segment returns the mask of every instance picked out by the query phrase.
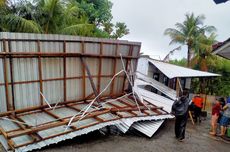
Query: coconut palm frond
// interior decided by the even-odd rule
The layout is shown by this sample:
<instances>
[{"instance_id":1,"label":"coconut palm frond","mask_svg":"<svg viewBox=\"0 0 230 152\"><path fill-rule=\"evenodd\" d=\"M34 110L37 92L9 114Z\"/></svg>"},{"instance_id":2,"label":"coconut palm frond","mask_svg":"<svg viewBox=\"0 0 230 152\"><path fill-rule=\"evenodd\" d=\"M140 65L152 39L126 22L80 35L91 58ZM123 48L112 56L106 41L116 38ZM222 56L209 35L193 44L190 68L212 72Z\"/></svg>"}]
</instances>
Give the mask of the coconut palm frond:
<instances>
[{"instance_id":1,"label":"coconut palm frond","mask_svg":"<svg viewBox=\"0 0 230 152\"><path fill-rule=\"evenodd\" d=\"M15 15L10 14L5 16L4 15L5 26L7 30L8 28L8 31L15 32L19 32L36 33L41 33L42 31L39 25L35 22L31 20L28 20L19 16L15 16Z\"/></svg>"},{"instance_id":2,"label":"coconut palm frond","mask_svg":"<svg viewBox=\"0 0 230 152\"><path fill-rule=\"evenodd\" d=\"M86 36L90 36L90 35L92 32L94 28L94 25L90 24L74 24L76 25L72 25L64 28L60 30L60 33L63 34L78 35Z\"/></svg>"}]
</instances>

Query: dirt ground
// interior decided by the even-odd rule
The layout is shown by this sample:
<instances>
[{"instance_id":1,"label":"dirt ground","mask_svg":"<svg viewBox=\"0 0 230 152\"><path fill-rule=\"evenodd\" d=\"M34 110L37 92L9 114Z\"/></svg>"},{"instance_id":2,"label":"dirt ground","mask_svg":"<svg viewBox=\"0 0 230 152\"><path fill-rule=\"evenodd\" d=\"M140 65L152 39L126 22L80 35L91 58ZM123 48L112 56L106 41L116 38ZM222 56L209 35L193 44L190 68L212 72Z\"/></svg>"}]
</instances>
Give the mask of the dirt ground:
<instances>
[{"instance_id":1,"label":"dirt ground","mask_svg":"<svg viewBox=\"0 0 230 152\"><path fill-rule=\"evenodd\" d=\"M62 152L66 151L71 152L124 152L186 152L203 152L207 151L218 152L222 151L225 152L229 151L230 145L230 141L224 140L219 137L213 137L208 134L209 130L209 120L205 120L193 126L189 120L186 131L186 138L184 142L177 141L174 137L174 120L167 120L152 138L148 138L141 134L136 131L131 131L124 135L116 135L107 133L106 135L103 135L98 131L89 134L82 137L78 137L72 140L62 142L57 145L53 145L42 149L37 152Z\"/></svg>"}]
</instances>

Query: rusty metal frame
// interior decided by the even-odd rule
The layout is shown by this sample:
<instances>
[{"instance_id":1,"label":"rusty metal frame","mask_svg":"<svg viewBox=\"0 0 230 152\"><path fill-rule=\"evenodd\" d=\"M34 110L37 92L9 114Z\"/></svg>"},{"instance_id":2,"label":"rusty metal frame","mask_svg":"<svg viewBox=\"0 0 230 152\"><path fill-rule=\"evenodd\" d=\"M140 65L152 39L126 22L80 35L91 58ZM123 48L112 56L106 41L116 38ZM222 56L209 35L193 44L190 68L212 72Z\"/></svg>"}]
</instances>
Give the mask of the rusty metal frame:
<instances>
[{"instance_id":1,"label":"rusty metal frame","mask_svg":"<svg viewBox=\"0 0 230 152\"><path fill-rule=\"evenodd\" d=\"M39 83L39 91L43 94L43 83L49 81L63 81L63 90L64 100L58 104L58 108L66 107L78 112L82 109L78 109L74 106L78 104L88 104L87 100L92 99L97 96L101 89L101 78L112 78L116 73L117 63L120 58L118 52L121 45L125 45L129 46L129 50L128 55L122 56L126 63L126 71L131 60L138 60L139 51L137 56L133 56L133 46L141 47L139 44L120 42L102 42L79 40L54 40L32 39L0 39L3 45L3 52L0 52L0 57L3 61L4 83L0 83L0 86L4 86L6 99L7 111L0 113L0 117L7 117L13 120L24 122L19 116L28 115L40 112L44 113L59 121L48 123L46 123L33 127L24 124L16 123L19 129L8 131L6 131L0 128L0 135L3 135L6 139L11 150L44 140L52 138L60 135L65 134L95 125L101 123L111 121L122 118L130 118L117 113L123 111L129 113L133 117L140 117L133 111L138 111L137 107L126 103L121 100L117 100L127 106L123 107L108 103L115 108L98 110L94 111L83 119L93 118L97 121L95 124L91 124L78 128L72 125L68 131L55 135L43 138L37 133L40 131L63 125L67 125L69 117L61 118L53 113L49 108L47 104L45 104L42 95L40 95L40 105L21 109L15 109L15 98L14 94L15 92L14 85L20 84ZM38 71L38 80L22 81L14 81L14 68L13 59L15 58L33 58L37 59L38 63L37 67ZM44 79L43 76L42 58L58 58L63 59L63 77L57 78L50 78ZM126 77L125 75L121 75L114 79L110 87L109 93L98 98L97 102L100 103L109 98L115 98L124 94L125 81ZM78 79L82 80L82 98L75 100L67 101L67 81L72 79ZM66 60L72 57L76 57L81 59L82 65L82 75L74 77L67 77L67 65ZM12 42L35 42L37 52L16 52L11 48ZM63 51L58 53L53 53L43 52L41 49L41 42L59 42L63 44ZM98 67L99 71L96 75L91 75L84 58L94 58L98 59L99 63ZM107 58L113 60L112 74L104 75L102 73L102 58ZM100 54L92 54L86 53L86 43L97 43L100 47ZM31 137L32 141L21 145L15 145L12 139L12 138L23 135L27 135ZM66 45L73 42L81 43L81 48L80 53L72 53L68 52ZM110 44L116 46L114 55L103 55L103 44ZM123 92L115 93L114 88L115 83L118 78L124 78L122 89ZM86 81L87 77L90 81L94 92L94 94L86 95ZM110 113L116 115L116 119L107 120L97 117L106 113ZM141 106L141 110L145 115L149 115L145 106ZM97 78L97 87L93 82L93 78ZM72 121L75 122L79 120L81 116L78 116ZM163 107L152 107L152 110L160 109ZM12 93L12 101L10 98L10 92ZM11 90L10 90L9 85L11 85ZM8 45L8 51L6 50ZM131 98L126 100L132 100ZM53 107L55 104L51 104Z\"/></svg>"},{"instance_id":2,"label":"rusty metal frame","mask_svg":"<svg viewBox=\"0 0 230 152\"><path fill-rule=\"evenodd\" d=\"M95 122L91 124L79 127L73 126L67 131L46 137L44 138L39 135L37 132L56 127L66 125L68 124L68 119L72 118L71 117L67 117L61 118L55 114L54 113L53 114L51 109L41 109L37 112L42 112L47 114L54 118L56 120L41 124L40 124L35 127L31 127L17 123L16 123L19 127L19 129L9 131L5 131L2 129L0 129L0 134L1 134L7 139L9 147L13 150L17 148L25 146L34 143L48 139L58 136L70 133L71 132L86 128L97 124L116 120L122 118L142 117L145 116L153 116L153 113L152 115L146 112L150 110L156 113L155 115L161 115L168 114L167 112L163 113L160 111L158 111L159 109L163 111L162 108L164 107L157 107L153 105L148 104L148 106L152 106L149 109L144 106L140 106L140 108L144 115L138 115L138 114L134 112L139 110L137 106L134 106L123 101L123 100L127 100L131 101L134 103L136 103L132 100L132 96L128 97L130 98L125 98L121 100L119 98L117 101L127 106L123 106L125 107L118 106L112 103L107 103L113 106L113 108L108 109L96 110L92 112L87 116L84 118L80 120L82 120L90 118L94 118ZM18 137L23 135L27 135L31 137L32 141L20 145L16 145L13 141L12 138ZM64 107L72 109L76 111L78 113L80 109L72 106L76 105L89 103L84 101L85 102L79 103L73 103L70 105L62 105L57 108L62 108ZM117 118L114 118L109 120L105 120L98 117L99 116L106 113L110 113L117 116ZM28 115L31 114L27 112L25 113L17 114L14 116L10 115L9 118L23 122L23 120L19 117L24 115ZM119 113L120 112L125 112L130 114L132 116L125 116ZM80 116L76 116L73 121L73 122L77 122L81 117Z\"/></svg>"}]
</instances>

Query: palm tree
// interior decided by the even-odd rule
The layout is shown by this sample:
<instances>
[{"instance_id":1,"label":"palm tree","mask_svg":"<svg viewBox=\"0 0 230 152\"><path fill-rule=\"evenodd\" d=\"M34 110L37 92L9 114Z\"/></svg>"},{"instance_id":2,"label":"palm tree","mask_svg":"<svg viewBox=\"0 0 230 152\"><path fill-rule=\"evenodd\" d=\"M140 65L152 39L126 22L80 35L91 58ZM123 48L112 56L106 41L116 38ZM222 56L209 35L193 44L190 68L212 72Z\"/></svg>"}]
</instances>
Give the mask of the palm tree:
<instances>
[{"instance_id":1,"label":"palm tree","mask_svg":"<svg viewBox=\"0 0 230 152\"><path fill-rule=\"evenodd\" d=\"M208 71L208 65L210 65L211 67L214 57L212 54L212 45L216 42L215 37L216 39L216 35L215 33L211 33L210 36L206 36L202 34L200 34L197 38L196 42L197 42L194 47L195 55L193 61L195 61L201 71Z\"/></svg>"},{"instance_id":2,"label":"palm tree","mask_svg":"<svg viewBox=\"0 0 230 152\"><path fill-rule=\"evenodd\" d=\"M185 17L186 17L184 22L182 23L177 23L175 24L176 28L169 28L165 30L164 34L169 36L171 39L170 45L176 43L182 44L183 45L187 45L188 49L187 54L187 67L190 67L191 51L194 50L194 49L198 42L198 37L201 34L205 35L206 31L208 33L215 31L215 27L211 26L203 26L203 24L205 17L202 15L196 16L195 17L193 13L189 14L186 14Z\"/></svg>"}]
</instances>

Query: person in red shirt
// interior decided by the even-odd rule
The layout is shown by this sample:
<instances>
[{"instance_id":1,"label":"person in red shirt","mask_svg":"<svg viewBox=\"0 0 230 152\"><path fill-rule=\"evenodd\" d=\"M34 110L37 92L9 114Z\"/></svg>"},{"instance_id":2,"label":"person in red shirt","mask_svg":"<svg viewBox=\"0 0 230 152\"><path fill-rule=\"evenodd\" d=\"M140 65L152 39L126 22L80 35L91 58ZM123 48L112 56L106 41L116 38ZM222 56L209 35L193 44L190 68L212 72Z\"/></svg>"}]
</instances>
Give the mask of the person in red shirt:
<instances>
[{"instance_id":1,"label":"person in red shirt","mask_svg":"<svg viewBox=\"0 0 230 152\"><path fill-rule=\"evenodd\" d=\"M196 95L192 100L192 101L194 105L194 120L196 123L199 118L199 122L201 122L200 115L201 115L201 111L203 106L203 99L200 95Z\"/></svg>"},{"instance_id":2,"label":"person in red shirt","mask_svg":"<svg viewBox=\"0 0 230 152\"><path fill-rule=\"evenodd\" d=\"M216 135L217 123L219 116L220 116L221 106L220 102L216 99L216 101L213 107L212 108L211 126L211 129L210 134L215 136Z\"/></svg>"}]
</instances>

